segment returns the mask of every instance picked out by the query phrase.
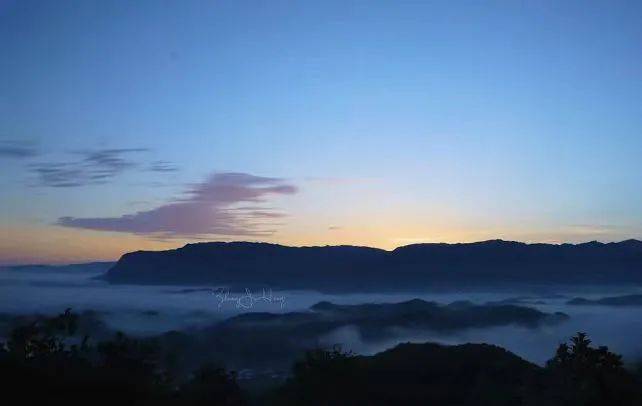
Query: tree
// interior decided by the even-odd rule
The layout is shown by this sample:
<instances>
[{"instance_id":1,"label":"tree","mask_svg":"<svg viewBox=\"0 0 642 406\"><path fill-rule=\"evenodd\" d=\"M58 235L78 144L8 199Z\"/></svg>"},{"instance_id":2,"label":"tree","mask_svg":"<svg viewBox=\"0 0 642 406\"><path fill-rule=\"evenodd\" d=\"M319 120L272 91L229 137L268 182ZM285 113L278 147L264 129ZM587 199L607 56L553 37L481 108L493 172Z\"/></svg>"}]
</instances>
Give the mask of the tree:
<instances>
[{"instance_id":1,"label":"tree","mask_svg":"<svg viewBox=\"0 0 642 406\"><path fill-rule=\"evenodd\" d=\"M230 406L245 405L244 401L234 373L228 373L225 369L210 364L203 366L194 372L191 379L180 387L180 400L186 404L195 405L221 405Z\"/></svg>"},{"instance_id":2,"label":"tree","mask_svg":"<svg viewBox=\"0 0 642 406\"><path fill-rule=\"evenodd\" d=\"M223 399L212 404L243 405L241 393L233 377L222 369L199 371L191 383L183 386L169 380L165 367L160 361L160 349L155 340L140 340L129 338L119 332L114 339L90 346L87 337L80 339L75 336L77 317L68 309L64 314L51 318L40 317L28 324L16 327L11 333L7 343L0 345L0 381L3 385L3 398L16 399L18 404L39 404L62 402L68 405L81 405L94 404L98 400L102 404L153 405L181 405L202 404L203 398L211 400ZM200 397L194 394L206 394Z\"/></svg>"},{"instance_id":3,"label":"tree","mask_svg":"<svg viewBox=\"0 0 642 406\"><path fill-rule=\"evenodd\" d=\"M640 400L634 377L623 367L621 356L609 351L607 347L603 346L596 348L591 347L591 342L586 333L580 332L570 339L570 345L564 343L560 344L553 358L547 362L546 369L548 373L551 400L560 404L572 406L613 405L637 405Z\"/></svg>"}]
</instances>

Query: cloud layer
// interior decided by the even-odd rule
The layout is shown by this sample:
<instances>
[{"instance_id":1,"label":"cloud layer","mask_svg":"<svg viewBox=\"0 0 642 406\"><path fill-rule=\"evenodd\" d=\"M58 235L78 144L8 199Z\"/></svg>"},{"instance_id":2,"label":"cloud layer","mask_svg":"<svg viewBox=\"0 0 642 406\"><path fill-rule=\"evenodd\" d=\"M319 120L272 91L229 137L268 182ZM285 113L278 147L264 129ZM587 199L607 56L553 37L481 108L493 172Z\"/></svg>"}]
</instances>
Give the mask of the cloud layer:
<instances>
[{"instance_id":1,"label":"cloud layer","mask_svg":"<svg viewBox=\"0 0 642 406\"><path fill-rule=\"evenodd\" d=\"M142 211L117 217L85 218L63 217L56 223L61 226L95 230L151 235L161 238L199 238L213 235L262 237L274 234L275 220L284 215L273 208L259 206L271 195L287 195L297 193L297 188L281 179L255 176L243 173L217 173L212 175L204 182L193 186L182 198L148 211Z\"/></svg>"}]
</instances>

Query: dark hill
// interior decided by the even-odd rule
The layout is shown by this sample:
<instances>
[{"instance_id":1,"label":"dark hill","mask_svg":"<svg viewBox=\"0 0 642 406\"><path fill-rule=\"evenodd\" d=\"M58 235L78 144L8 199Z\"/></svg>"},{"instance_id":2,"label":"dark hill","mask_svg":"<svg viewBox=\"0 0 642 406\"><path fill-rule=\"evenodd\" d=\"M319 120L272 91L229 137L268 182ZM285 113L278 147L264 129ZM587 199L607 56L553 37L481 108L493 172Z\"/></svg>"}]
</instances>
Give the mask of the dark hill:
<instances>
[{"instance_id":1,"label":"dark hill","mask_svg":"<svg viewBox=\"0 0 642 406\"><path fill-rule=\"evenodd\" d=\"M612 283L642 283L642 241L630 240L617 243L553 244L529 244L496 240L462 244L418 244L401 247L391 251L355 246L293 247L262 243L208 243L190 244L175 250L152 252L141 251L125 254L107 274L105 279L114 283L160 284L200 284L250 287L264 285L279 289L354 290L383 290L422 289L447 285L461 287L489 286L538 283L583 284Z\"/></svg>"},{"instance_id":2,"label":"dark hill","mask_svg":"<svg viewBox=\"0 0 642 406\"><path fill-rule=\"evenodd\" d=\"M428 343L424 344L402 344L394 348L372 356L343 357L332 353L329 357L316 357L312 354L304 361L294 366L295 376L280 389L273 404L342 405L481 405L510 406L526 404L530 388L535 387L543 374L540 368L499 347L483 344L470 344L449 346Z\"/></svg>"},{"instance_id":3,"label":"dark hill","mask_svg":"<svg viewBox=\"0 0 642 406\"><path fill-rule=\"evenodd\" d=\"M479 305L463 302L443 304L416 299L398 303L376 303L352 305L334 304L330 302L319 302L306 311L279 313L248 312L237 315L192 333L193 344L189 346L197 361L202 363L207 356L215 360L224 360L227 367L240 368L285 370L305 351L333 342L332 333L346 329L356 332L360 340L365 343L389 344L391 340L401 340L404 335L410 337L426 332L436 332L451 334L465 329L517 325L526 328L534 328L566 321L569 317L560 313L546 313L527 307L511 305Z\"/></svg>"},{"instance_id":4,"label":"dark hill","mask_svg":"<svg viewBox=\"0 0 642 406\"><path fill-rule=\"evenodd\" d=\"M567 304L574 305L593 305L616 306L642 306L642 294L634 294L630 295L607 297L593 300L579 297L573 299L568 301Z\"/></svg>"}]
</instances>

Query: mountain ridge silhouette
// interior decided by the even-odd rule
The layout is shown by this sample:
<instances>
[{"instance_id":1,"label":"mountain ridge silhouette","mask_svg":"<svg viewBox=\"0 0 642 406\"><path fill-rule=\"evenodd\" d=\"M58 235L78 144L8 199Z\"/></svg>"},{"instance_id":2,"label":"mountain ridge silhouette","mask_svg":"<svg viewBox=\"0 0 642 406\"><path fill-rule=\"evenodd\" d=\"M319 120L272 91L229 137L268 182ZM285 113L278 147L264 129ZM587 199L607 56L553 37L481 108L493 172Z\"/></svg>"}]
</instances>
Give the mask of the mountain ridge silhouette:
<instances>
[{"instance_id":1,"label":"mountain ridge silhouette","mask_svg":"<svg viewBox=\"0 0 642 406\"><path fill-rule=\"evenodd\" d=\"M312 289L324 291L407 290L444 286L465 287L529 284L619 284L642 283L642 242L637 240L605 243L597 242L574 244L525 243L501 240L488 240L474 243L427 243L406 245L390 251L376 248L346 245L297 247L261 242L209 242L188 244L180 248L164 251L138 251L125 254L103 277L111 283L205 285L240 287L268 286L275 289Z\"/></svg>"}]
</instances>

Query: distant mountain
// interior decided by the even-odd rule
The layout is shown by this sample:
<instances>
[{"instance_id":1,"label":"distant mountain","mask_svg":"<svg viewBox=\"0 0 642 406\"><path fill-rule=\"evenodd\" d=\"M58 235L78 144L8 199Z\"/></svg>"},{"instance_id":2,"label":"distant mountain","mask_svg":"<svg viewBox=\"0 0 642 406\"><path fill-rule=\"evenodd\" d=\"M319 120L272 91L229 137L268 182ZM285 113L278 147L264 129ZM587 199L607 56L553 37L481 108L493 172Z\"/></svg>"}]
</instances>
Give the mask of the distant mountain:
<instances>
[{"instance_id":1,"label":"distant mountain","mask_svg":"<svg viewBox=\"0 0 642 406\"><path fill-rule=\"evenodd\" d=\"M275 289L315 289L324 291L351 290L413 290L444 286L469 287L520 284L565 284L642 283L642 241L630 240L617 243L551 244L530 244L497 240L476 243L446 244L417 244L401 247L391 251L365 247L348 246L292 247L273 244L241 242L227 243L223 242L190 244L178 249L158 252L141 251L125 254L108 272L104 278L113 283L156 284L196 284L242 286L269 286Z\"/></svg>"},{"instance_id":2,"label":"distant mountain","mask_svg":"<svg viewBox=\"0 0 642 406\"><path fill-rule=\"evenodd\" d=\"M183 355L184 360L194 355L192 368L205 361L224 361L226 366L237 369L244 368L285 370L307 350L332 345L343 340L336 337L346 334L354 334L360 342L387 346L392 341L400 341L429 332L445 334L451 334L467 329L515 325L525 328L534 328L565 322L569 317L562 313L547 313L523 306L507 305L478 305L468 302L456 302L444 304L414 299L398 303L373 303L349 305L336 304L329 302L319 302L305 311L280 313L246 312L189 333L169 333L163 336L165 340L173 341L178 339L189 352Z\"/></svg>"},{"instance_id":3,"label":"distant mountain","mask_svg":"<svg viewBox=\"0 0 642 406\"><path fill-rule=\"evenodd\" d=\"M378 249L348 246L304 247L290 247L272 244L240 242L232 243L216 243L190 244L175 250L153 252L143 251L125 254L107 274L105 279L114 283L236 285L241 287L262 285L277 288L307 288L330 289L341 280L356 282L368 269L378 273L390 252Z\"/></svg>"},{"instance_id":4,"label":"distant mountain","mask_svg":"<svg viewBox=\"0 0 642 406\"><path fill-rule=\"evenodd\" d=\"M89 263L85 263L64 265L17 265L0 267L0 270L19 272L88 272L92 273L99 272L105 272L111 268L117 263L114 262L93 262Z\"/></svg>"},{"instance_id":5,"label":"distant mountain","mask_svg":"<svg viewBox=\"0 0 642 406\"><path fill-rule=\"evenodd\" d=\"M290 337L310 331L317 333L327 333L337 328L350 326L359 328L363 340L380 340L399 334L398 328L413 330L454 331L470 328L505 326L511 324L534 328L546 324L552 324L566 321L569 317L563 313L545 313L533 308L515 305L477 305L467 301L459 301L445 305L417 299L397 303L373 303L350 305L334 304L326 301L315 304L306 312L296 312L279 314L271 313L243 313L219 324L227 330L236 329L250 329L256 332L263 330L285 329Z\"/></svg>"},{"instance_id":6,"label":"distant mountain","mask_svg":"<svg viewBox=\"0 0 642 406\"><path fill-rule=\"evenodd\" d=\"M598 299L593 300L579 297L569 300L566 304L575 305L593 305L616 306L642 306L642 294L635 294L631 295L625 295L621 296L605 297Z\"/></svg>"}]
</instances>

